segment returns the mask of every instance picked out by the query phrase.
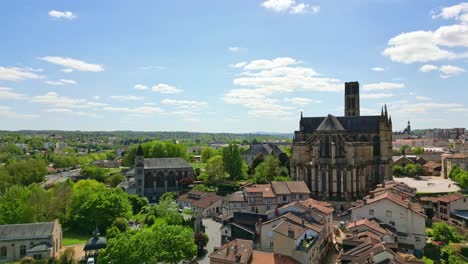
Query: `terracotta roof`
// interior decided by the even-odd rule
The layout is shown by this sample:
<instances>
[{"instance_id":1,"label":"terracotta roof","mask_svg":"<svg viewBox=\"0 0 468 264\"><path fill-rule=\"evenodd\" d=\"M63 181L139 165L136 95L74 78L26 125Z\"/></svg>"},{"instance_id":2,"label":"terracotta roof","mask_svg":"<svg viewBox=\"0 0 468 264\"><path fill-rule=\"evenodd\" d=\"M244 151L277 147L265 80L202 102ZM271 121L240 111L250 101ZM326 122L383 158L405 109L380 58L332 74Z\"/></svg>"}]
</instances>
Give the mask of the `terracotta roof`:
<instances>
[{"instance_id":1,"label":"terracotta roof","mask_svg":"<svg viewBox=\"0 0 468 264\"><path fill-rule=\"evenodd\" d=\"M438 167L441 167L441 163L430 161L425 164L423 166L427 168L431 168L434 169Z\"/></svg>"},{"instance_id":2,"label":"terracotta roof","mask_svg":"<svg viewBox=\"0 0 468 264\"><path fill-rule=\"evenodd\" d=\"M293 239L295 239L295 240L302 236L303 233L306 232L306 229L301 226L297 224L292 223L288 221L283 221L272 230L285 236L288 236L289 230L293 231L294 233Z\"/></svg>"},{"instance_id":3,"label":"terracotta roof","mask_svg":"<svg viewBox=\"0 0 468 264\"><path fill-rule=\"evenodd\" d=\"M272 188L270 184L256 184L255 186L251 187L246 187L245 190L248 193L262 193L262 197L267 198L272 198L276 197L272 190Z\"/></svg>"},{"instance_id":4,"label":"terracotta roof","mask_svg":"<svg viewBox=\"0 0 468 264\"><path fill-rule=\"evenodd\" d=\"M444 202L448 202L446 203L453 202L464 198L466 197L459 193L453 193L451 194L439 197L438 198L439 201Z\"/></svg>"},{"instance_id":5,"label":"terracotta roof","mask_svg":"<svg viewBox=\"0 0 468 264\"><path fill-rule=\"evenodd\" d=\"M223 200L225 200L229 202L246 202L245 196L244 195L242 191L238 191L224 197Z\"/></svg>"},{"instance_id":6,"label":"terracotta roof","mask_svg":"<svg viewBox=\"0 0 468 264\"><path fill-rule=\"evenodd\" d=\"M417 207L416 209L413 207L414 203L409 203L403 200L398 196L390 192L386 192L379 195L376 195L374 198L370 199L371 198L365 199L367 203L368 204L363 203L365 202L363 201L351 209L361 207L365 205L380 201L386 199L387 199L397 204L406 208L408 208L412 211L421 215L425 217L425 216Z\"/></svg>"},{"instance_id":7,"label":"terracotta roof","mask_svg":"<svg viewBox=\"0 0 468 264\"><path fill-rule=\"evenodd\" d=\"M278 254L270 253L259 251L254 250L252 256L252 264L297 264L301 263L288 256L283 256Z\"/></svg>"},{"instance_id":8,"label":"terracotta roof","mask_svg":"<svg viewBox=\"0 0 468 264\"><path fill-rule=\"evenodd\" d=\"M287 182L272 181L271 184L272 187L275 193L275 194L280 195L289 195L291 192L288 187L286 183Z\"/></svg>"},{"instance_id":9,"label":"terracotta roof","mask_svg":"<svg viewBox=\"0 0 468 264\"><path fill-rule=\"evenodd\" d=\"M223 245L217 250L213 251L210 255L210 259L217 259L226 261L231 261L236 263L240 263L244 264L248 263L252 256L253 250L253 241L247 240L237 239L227 243ZM240 261L236 261L236 256L240 256Z\"/></svg>"},{"instance_id":10,"label":"terracotta roof","mask_svg":"<svg viewBox=\"0 0 468 264\"><path fill-rule=\"evenodd\" d=\"M216 202L222 199L222 197L215 194L216 193L209 192L207 193L201 192L203 195L199 199L195 199L188 197L188 193L182 195L177 198L177 201L183 201L192 204L192 206L205 209L209 207L215 203Z\"/></svg>"},{"instance_id":11,"label":"terracotta roof","mask_svg":"<svg viewBox=\"0 0 468 264\"><path fill-rule=\"evenodd\" d=\"M287 186L291 192L292 193L300 193L298 194L305 193L310 194L310 191L304 181L288 181L286 182Z\"/></svg>"},{"instance_id":12,"label":"terracotta roof","mask_svg":"<svg viewBox=\"0 0 468 264\"><path fill-rule=\"evenodd\" d=\"M311 223L304 219L298 216L296 216L291 212L279 217L285 218L295 223L296 224L301 225L303 220L304 220L304 226L318 233L320 233L324 228L324 226L319 224L313 223Z\"/></svg>"},{"instance_id":13,"label":"terracotta roof","mask_svg":"<svg viewBox=\"0 0 468 264\"><path fill-rule=\"evenodd\" d=\"M442 156L449 158L468 158L468 153L458 153L454 154L442 154Z\"/></svg>"},{"instance_id":14,"label":"terracotta roof","mask_svg":"<svg viewBox=\"0 0 468 264\"><path fill-rule=\"evenodd\" d=\"M434 203L437 203L438 201L438 197L432 197L426 196L428 197L424 196L426 197L420 197L420 201L430 201Z\"/></svg>"},{"instance_id":15,"label":"terracotta roof","mask_svg":"<svg viewBox=\"0 0 468 264\"><path fill-rule=\"evenodd\" d=\"M314 200L313 198L309 198L309 199L302 201L300 201L301 204L309 208L311 208L315 209L324 214L329 215L333 213L334 211L334 210L329 203L321 201Z\"/></svg>"},{"instance_id":16,"label":"terracotta roof","mask_svg":"<svg viewBox=\"0 0 468 264\"><path fill-rule=\"evenodd\" d=\"M363 225L382 234L386 234L387 233L385 229L384 229L377 223L368 219L362 219L357 221L349 223L347 227L347 229L350 229Z\"/></svg>"}]
</instances>

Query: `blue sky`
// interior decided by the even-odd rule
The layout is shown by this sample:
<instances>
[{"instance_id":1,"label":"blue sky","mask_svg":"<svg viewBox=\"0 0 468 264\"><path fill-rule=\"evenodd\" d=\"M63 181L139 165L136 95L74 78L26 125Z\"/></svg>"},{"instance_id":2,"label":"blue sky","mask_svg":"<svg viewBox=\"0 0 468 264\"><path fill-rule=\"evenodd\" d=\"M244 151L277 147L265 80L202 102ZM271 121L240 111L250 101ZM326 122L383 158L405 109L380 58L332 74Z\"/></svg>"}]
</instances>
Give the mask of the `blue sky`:
<instances>
[{"instance_id":1,"label":"blue sky","mask_svg":"<svg viewBox=\"0 0 468 264\"><path fill-rule=\"evenodd\" d=\"M361 85L361 115L379 114L382 105L387 103L395 130L403 129L409 119L415 128L446 127L468 127L467 63L468 59L468 3L457 1L365 0L327 1L291 0L258 0L84 1L19 1L7 0L0 3L0 111L1 129L118 130L236 132L291 132L297 129L301 110L305 116L342 115L344 81L359 81Z\"/></svg>"}]
</instances>

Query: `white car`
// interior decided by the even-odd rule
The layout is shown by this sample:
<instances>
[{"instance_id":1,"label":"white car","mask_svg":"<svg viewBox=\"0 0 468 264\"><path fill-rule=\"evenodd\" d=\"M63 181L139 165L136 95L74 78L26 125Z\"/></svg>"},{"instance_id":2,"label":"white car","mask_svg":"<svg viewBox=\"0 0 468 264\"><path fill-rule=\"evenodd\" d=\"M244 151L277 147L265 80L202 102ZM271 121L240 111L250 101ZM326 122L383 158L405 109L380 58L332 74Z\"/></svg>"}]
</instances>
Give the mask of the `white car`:
<instances>
[{"instance_id":1,"label":"white car","mask_svg":"<svg viewBox=\"0 0 468 264\"><path fill-rule=\"evenodd\" d=\"M88 258L87 260L87 264L95 264L94 258Z\"/></svg>"}]
</instances>

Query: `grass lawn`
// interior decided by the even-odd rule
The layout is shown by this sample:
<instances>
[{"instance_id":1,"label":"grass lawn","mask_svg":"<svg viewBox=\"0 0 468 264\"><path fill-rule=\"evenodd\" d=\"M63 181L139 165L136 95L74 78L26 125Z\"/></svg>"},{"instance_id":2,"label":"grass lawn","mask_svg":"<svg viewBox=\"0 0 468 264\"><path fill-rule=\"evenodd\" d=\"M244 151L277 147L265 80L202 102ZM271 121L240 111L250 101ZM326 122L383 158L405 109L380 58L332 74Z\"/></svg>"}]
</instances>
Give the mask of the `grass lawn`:
<instances>
[{"instance_id":1,"label":"grass lawn","mask_svg":"<svg viewBox=\"0 0 468 264\"><path fill-rule=\"evenodd\" d=\"M91 235L85 235L77 234L69 232L64 232L63 239L63 246L68 246L78 244L84 244L90 237L91 239Z\"/></svg>"}]
</instances>

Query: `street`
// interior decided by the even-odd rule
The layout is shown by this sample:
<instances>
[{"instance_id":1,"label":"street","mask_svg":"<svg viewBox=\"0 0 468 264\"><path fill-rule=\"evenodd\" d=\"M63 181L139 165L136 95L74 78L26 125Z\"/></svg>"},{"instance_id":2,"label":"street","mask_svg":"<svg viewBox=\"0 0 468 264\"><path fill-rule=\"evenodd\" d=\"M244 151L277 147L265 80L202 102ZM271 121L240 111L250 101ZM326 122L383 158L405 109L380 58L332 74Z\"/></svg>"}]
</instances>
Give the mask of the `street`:
<instances>
[{"instance_id":1,"label":"street","mask_svg":"<svg viewBox=\"0 0 468 264\"><path fill-rule=\"evenodd\" d=\"M207 254L201 258L197 259L198 262L202 264L208 264L210 263L209 254L213 253L214 247L220 247L221 245L221 235L220 231L221 225L220 223L216 222L210 218L205 218L207 219L203 219L203 224L206 228L206 233L209 237L209 241L206 248Z\"/></svg>"}]
</instances>

